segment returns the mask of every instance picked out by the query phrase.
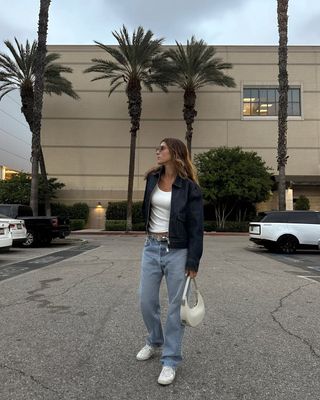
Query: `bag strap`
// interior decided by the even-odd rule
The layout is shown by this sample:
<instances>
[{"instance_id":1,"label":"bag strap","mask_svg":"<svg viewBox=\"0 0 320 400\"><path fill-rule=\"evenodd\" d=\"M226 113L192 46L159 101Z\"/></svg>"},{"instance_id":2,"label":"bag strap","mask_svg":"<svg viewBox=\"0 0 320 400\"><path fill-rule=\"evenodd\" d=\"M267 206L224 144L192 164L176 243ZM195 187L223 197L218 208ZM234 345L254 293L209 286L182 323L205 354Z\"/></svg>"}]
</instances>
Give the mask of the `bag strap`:
<instances>
[{"instance_id":1,"label":"bag strap","mask_svg":"<svg viewBox=\"0 0 320 400\"><path fill-rule=\"evenodd\" d=\"M190 277L188 276L186 280L184 289L182 297L182 302L181 300L182 305L186 305L185 304L187 301L187 293L190 283Z\"/></svg>"},{"instance_id":2,"label":"bag strap","mask_svg":"<svg viewBox=\"0 0 320 400\"><path fill-rule=\"evenodd\" d=\"M186 280L186 281L182 297L181 304L184 305L187 303L187 293L192 280L194 284L195 288L196 301L198 301L198 287L196 281L196 279L194 278L191 279L189 275Z\"/></svg>"}]
</instances>

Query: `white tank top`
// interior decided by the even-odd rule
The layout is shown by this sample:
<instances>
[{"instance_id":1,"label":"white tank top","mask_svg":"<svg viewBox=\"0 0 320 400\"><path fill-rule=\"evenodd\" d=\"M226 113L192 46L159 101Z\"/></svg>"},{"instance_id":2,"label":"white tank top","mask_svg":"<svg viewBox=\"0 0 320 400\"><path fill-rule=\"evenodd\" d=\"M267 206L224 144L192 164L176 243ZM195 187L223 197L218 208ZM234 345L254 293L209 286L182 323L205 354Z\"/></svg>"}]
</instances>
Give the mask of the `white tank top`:
<instances>
[{"instance_id":1,"label":"white tank top","mask_svg":"<svg viewBox=\"0 0 320 400\"><path fill-rule=\"evenodd\" d=\"M169 227L169 223L171 203L171 196L172 192L166 192L161 190L157 184L151 195L151 207L149 225L148 231L152 233L157 233L168 232Z\"/></svg>"}]
</instances>

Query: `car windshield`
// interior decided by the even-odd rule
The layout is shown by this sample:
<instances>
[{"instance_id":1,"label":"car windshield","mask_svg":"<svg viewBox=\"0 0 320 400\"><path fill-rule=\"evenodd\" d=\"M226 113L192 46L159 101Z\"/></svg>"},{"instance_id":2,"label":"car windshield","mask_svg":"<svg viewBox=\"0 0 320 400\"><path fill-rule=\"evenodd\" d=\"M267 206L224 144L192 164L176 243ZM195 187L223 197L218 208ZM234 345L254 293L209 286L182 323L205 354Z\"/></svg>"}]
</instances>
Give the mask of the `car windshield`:
<instances>
[{"instance_id":1,"label":"car windshield","mask_svg":"<svg viewBox=\"0 0 320 400\"><path fill-rule=\"evenodd\" d=\"M4 218L8 219L10 217L6 216L8 215L0 214L0 218Z\"/></svg>"}]
</instances>

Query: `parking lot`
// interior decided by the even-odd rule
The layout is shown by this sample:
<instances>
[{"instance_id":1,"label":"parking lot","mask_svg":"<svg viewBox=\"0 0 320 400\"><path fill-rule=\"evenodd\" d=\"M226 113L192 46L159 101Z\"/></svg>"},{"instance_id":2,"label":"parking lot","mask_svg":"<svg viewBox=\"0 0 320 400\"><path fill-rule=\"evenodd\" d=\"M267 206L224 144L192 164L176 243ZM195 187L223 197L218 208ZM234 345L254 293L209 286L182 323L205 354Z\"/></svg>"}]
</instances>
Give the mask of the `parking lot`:
<instances>
[{"instance_id":1,"label":"parking lot","mask_svg":"<svg viewBox=\"0 0 320 400\"><path fill-rule=\"evenodd\" d=\"M89 247L102 246L106 239L106 235L72 235L64 239L54 239L51 244L47 246L31 248L17 247L13 247L8 251L0 251L0 280L5 274L4 272L8 266L17 265L21 273L30 269L25 269L21 272L21 267L25 266L24 263L30 266L32 265L40 267L45 266L69 257L73 256ZM320 273L320 251L314 250L298 250L295 254L289 255L272 252L267 251L263 246L258 246L245 239L244 243L244 247L249 251L255 252L264 257L268 257L280 262L286 264L305 270L315 277ZM68 253L69 249L74 249L73 253Z\"/></svg>"},{"instance_id":2,"label":"parking lot","mask_svg":"<svg viewBox=\"0 0 320 400\"><path fill-rule=\"evenodd\" d=\"M310 278L318 280L320 277L320 250L298 250L293 254L288 255L274 252L267 251L264 247L260 246L252 245L248 245L248 250L253 251L262 256L271 258L281 263L296 267L305 271L301 274L306 276L310 275ZM319 278L316 277L319 275Z\"/></svg>"},{"instance_id":3,"label":"parking lot","mask_svg":"<svg viewBox=\"0 0 320 400\"><path fill-rule=\"evenodd\" d=\"M81 236L85 241L73 236L64 243L54 244L48 248L13 250L13 254L1 254L2 263L12 255L17 262L3 265L0 269L26 267L31 261L47 259L48 263L37 263L37 268L0 281L0 317L2 322L0 340L0 398L6 400L48 400L157 399L278 400L318 400L320 389L319 375L320 361L319 272L313 269L311 273L304 267L320 258L318 254L298 254L289 260L253 247L246 236L205 236L205 250L198 277L198 283L206 303L206 317L200 327L187 329L184 342L184 362L178 370L176 381L169 387L160 387L156 382L160 369L158 356L147 362L138 364L134 356L144 343L145 331L139 310L138 295L140 260L144 237L114 236ZM162 285L162 308L166 310L165 289ZM68 258L58 254L65 251L69 252Z\"/></svg>"},{"instance_id":4,"label":"parking lot","mask_svg":"<svg viewBox=\"0 0 320 400\"><path fill-rule=\"evenodd\" d=\"M32 248L16 247L11 247L10 250L0 251L0 281L37 269L50 265L68 258L73 257L89 249L96 247L96 245L90 244L87 240L74 237L73 238L59 239L54 239L50 245Z\"/></svg>"}]
</instances>

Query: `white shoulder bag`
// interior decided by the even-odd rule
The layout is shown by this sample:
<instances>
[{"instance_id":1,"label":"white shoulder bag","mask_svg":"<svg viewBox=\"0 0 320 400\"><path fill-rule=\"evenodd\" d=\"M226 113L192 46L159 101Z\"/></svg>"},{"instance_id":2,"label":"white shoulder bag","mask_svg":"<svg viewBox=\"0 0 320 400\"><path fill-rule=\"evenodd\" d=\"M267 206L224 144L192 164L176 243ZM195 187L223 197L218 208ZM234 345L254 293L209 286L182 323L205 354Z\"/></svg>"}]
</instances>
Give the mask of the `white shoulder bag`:
<instances>
[{"instance_id":1,"label":"white shoulder bag","mask_svg":"<svg viewBox=\"0 0 320 400\"><path fill-rule=\"evenodd\" d=\"M205 313L205 307L202 295L201 295L196 282L195 278L191 279L190 277L187 277L183 294L181 304L180 312L181 322L186 325L193 327L195 327L200 324L204 317ZM188 303L187 293L192 279L195 287L195 293L196 301L195 303L191 308Z\"/></svg>"}]
</instances>

